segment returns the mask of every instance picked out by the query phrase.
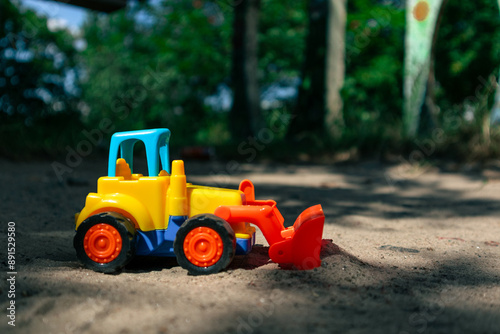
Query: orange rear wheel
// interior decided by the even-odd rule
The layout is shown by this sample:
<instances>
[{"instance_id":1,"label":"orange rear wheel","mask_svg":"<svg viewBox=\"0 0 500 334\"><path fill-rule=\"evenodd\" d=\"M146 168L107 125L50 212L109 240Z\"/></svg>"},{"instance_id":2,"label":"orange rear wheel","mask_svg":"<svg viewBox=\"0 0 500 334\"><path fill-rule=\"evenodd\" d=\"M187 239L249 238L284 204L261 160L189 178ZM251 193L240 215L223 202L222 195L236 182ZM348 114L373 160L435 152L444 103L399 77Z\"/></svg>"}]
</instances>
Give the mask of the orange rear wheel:
<instances>
[{"instance_id":1,"label":"orange rear wheel","mask_svg":"<svg viewBox=\"0 0 500 334\"><path fill-rule=\"evenodd\" d=\"M221 258L223 251L223 244L220 236L214 229L207 227L199 227L190 231L184 240L184 252L188 261L197 266L202 267L207 267L213 265Z\"/></svg>"},{"instance_id":2,"label":"orange rear wheel","mask_svg":"<svg viewBox=\"0 0 500 334\"><path fill-rule=\"evenodd\" d=\"M235 233L229 224L221 218L212 214L201 214L192 217L186 220L179 229L174 240L174 252L180 266L188 270L191 275L203 275L216 273L226 268L232 260L234 256L236 247Z\"/></svg>"}]
</instances>

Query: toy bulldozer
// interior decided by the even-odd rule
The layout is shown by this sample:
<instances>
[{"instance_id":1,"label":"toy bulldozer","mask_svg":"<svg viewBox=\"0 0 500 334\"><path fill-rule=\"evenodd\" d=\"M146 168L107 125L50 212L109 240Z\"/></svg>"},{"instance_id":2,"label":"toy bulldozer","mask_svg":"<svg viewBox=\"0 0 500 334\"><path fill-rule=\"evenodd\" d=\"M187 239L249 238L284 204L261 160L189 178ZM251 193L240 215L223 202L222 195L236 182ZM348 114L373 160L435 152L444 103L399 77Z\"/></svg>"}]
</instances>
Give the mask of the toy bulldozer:
<instances>
[{"instance_id":1,"label":"toy bulldozer","mask_svg":"<svg viewBox=\"0 0 500 334\"><path fill-rule=\"evenodd\" d=\"M324 217L321 205L312 206L300 214L293 226L285 228L283 224L284 220L276 206L276 202L271 200L255 200L253 183L244 179L237 190L199 186L186 183L183 160L174 160L170 172L168 147L170 132L167 128L115 133L111 139L109 156L108 175L98 179L97 193L88 194L84 209L75 215L76 229L74 244L79 260L87 267L99 272L110 273L120 270L136 255L165 256L176 257L178 264L194 275L217 273L227 267L235 255L249 254L255 243L255 226L259 228L270 245L269 254L272 261L281 264L292 264L298 269L311 269L319 266ZM137 141L142 141L145 146L148 165L148 176L133 173L133 147Z\"/></svg>"}]
</instances>

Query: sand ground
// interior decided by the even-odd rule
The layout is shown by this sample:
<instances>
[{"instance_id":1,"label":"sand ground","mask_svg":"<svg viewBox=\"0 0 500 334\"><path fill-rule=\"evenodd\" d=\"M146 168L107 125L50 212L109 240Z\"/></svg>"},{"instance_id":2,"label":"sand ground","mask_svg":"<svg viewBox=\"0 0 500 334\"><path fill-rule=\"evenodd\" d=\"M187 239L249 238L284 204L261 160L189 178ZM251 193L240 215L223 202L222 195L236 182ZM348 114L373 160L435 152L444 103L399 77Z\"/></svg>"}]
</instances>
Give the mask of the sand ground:
<instances>
[{"instance_id":1,"label":"sand ground","mask_svg":"<svg viewBox=\"0 0 500 334\"><path fill-rule=\"evenodd\" d=\"M211 162L185 162L189 182L235 188L244 177L255 183L257 198L274 198L289 225L302 210L314 204L322 204L326 215L321 267L308 271L283 270L268 260L266 240L259 234L256 246L250 255L236 258L228 270L214 275L197 277L190 276L171 259L136 259L118 275L105 275L85 269L78 263L72 244L74 229L73 215L82 208L87 192L95 191L97 178L106 173L106 162L87 160L59 183L49 163L16 163L0 160L1 269L7 278L7 221L16 223L16 327L7 325L8 287L4 278L1 288L0 333L354 333L500 333L500 164L492 163L482 168L463 168L448 164L443 167L411 168L407 164L388 165L372 162L326 166L257 164L241 165L228 176L226 164Z\"/></svg>"}]
</instances>

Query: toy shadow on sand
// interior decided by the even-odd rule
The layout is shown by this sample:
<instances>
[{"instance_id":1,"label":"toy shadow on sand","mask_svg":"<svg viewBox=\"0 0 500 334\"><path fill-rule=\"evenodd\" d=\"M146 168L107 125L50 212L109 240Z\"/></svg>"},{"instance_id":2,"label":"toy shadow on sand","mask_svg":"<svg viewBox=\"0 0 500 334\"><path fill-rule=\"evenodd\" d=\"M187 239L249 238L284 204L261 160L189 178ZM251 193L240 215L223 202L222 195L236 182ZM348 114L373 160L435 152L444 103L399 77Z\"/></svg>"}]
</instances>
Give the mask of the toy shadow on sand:
<instances>
[{"instance_id":1,"label":"toy shadow on sand","mask_svg":"<svg viewBox=\"0 0 500 334\"><path fill-rule=\"evenodd\" d=\"M241 256L236 256L226 270L238 270L236 269L252 270L273 263L269 256L269 246L265 246L257 244L253 248L249 254ZM125 267L124 272L131 273L139 273L153 271L158 271L175 268L178 264L175 258L142 256L143 257L137 257L133 260ZM332 256L341 255L343 252L338 245L334 244L331 239L322 239L322 244L320 254L320 258L323 260ZM297 269L292 265L282 264L278 266L284 270L293 270Z\"/></svg>"}]
</instances>

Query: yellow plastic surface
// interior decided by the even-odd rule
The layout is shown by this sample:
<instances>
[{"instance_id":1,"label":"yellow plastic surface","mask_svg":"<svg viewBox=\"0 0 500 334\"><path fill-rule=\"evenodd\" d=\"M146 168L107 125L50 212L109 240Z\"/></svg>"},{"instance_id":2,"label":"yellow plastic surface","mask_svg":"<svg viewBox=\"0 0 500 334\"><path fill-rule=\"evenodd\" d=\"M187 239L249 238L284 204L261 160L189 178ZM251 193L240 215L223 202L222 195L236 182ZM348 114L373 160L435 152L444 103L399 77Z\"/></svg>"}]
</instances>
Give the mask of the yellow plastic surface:
<instances>
[{"instance_id":1,"label":"yellow plastic surface","mask_svg":"<svg viewBox=\"0 0 500 334\"><path fill-rule=\"evenodd\" d=\"M89 194L84 208L78 217L77 226L89 216L100 212L111 211L119 212L130 218L140 230L147 231L166 228L167 217L166 208L166 194L170 181L168 177L143 177L136 180L124 180L123 177L101 177L98 181L98 192Z\"/></svg>"},{"instance_id":2,"label":"yellow plastic surface","mask_svg":"<svg viewBox=\"0 0 500 334\"><path fill-rule=\"evenodd\" d=\"M168 190L168 203L167 205L170 215L180 216L184 216L188 214L188 203L186 189L186 178L184 170L184 165L183 161L179 160L172 161L172 174L170 177L170 186Z\"/></svg>"},{"instance_id":3,"label":"yellow plastic surface","mask_svg":"<svg viewBox=\"0 0 500 334\"><path fill-rule=\"evenodd\" d=\"M145 177L140 174L131 174L130 169L125 160L120 158L117 162L117 177L99 177L97 193L90 193L87 197L85 207L79 214L75 215L76 229L86 219L90 216L101 212L112 211L119 212L133 221L136 227L143 231L148 231L167 228L170 215L181 216L191 216L204 213L213 213L219 205L242 205L243 192L236 190L198 186L186 183L186 177L184 173L184 163L180 160L172 161L172 175L165 172L156 177ZM247 223L232 224L235 233L251 234L256 230Z\"/></svg>"},{"instance_id":4,"label":"yellow plastic surface","mask_svg":"<svg viewBox=\"0 0 500 334\"><path fill-rule=\"evenodd\" d=\"M233 229L237 229L238 231L235 230L235 236L236 238L247 239L251 239L253 235L256 231L255 227L249 225L251 224L247 223L238 223L241 225L237 226L233 226L236 224L232 224Z\"/></svg>"},{"instance_id":5,"label":"yellow plastic surface","mask_svg":"<svg viewBox=\"0 0 500 334\"><path fill-rule=\"evenodd\" d=\"M215 188L203 186L189 185L187 188L189 215L190 217L202 213L213 213L218 206L223 205L242 205L242 192L235 190L219 188Z\"/></svg>"}]
</instances>

